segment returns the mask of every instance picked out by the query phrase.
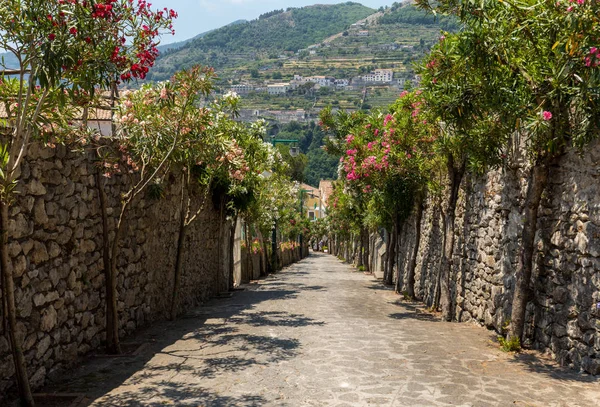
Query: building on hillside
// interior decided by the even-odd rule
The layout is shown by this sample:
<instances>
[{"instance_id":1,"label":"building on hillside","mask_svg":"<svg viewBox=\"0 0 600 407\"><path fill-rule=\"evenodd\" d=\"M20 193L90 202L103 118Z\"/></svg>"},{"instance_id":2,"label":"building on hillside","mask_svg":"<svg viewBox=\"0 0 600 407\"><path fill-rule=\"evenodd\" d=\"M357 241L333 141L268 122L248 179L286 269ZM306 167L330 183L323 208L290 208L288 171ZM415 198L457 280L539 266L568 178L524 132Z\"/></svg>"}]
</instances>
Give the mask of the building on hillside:
<instances>
[{"instance_id":1,"label":"building on hillside","mask_svg":"<svg viewBox=\"0 0 600 407\"><path fill-rule=\"evenodd\" d=\"M246 95L251 92L255 90L253 85L247 84L237 84L231 86L231 91L235 92L240 95Z\"/></svg>"},{"instance_id":2,"label":"building on hillside","mask_svg":"<svg viewBox=\"0 0 600 407\"><path fill-rule=\"evenodd\" d=\"M287 93L287 92L290 88L290 84L288 83L274 83L276 84L271 84L267 85L267 93L270 95L281 95Z\"/></svg>"},{"instance_id":3,"label":"building on hillside","mask_svg":"<svg viewBox=\"0 0 600 407\"><path fill-rule=\"evenodd\" d=\"M393 71L390 69L377 69L362 77L365 82L391 82L393 79Z\"/></svg>"},{"instance_id":4,"label":"building on hillside","mask_svg":"<svg viewBox=\"0 0 600 407\"><path fill-rule=\"evenodd\" d=\"M360 30L357 32L357 36L362 37L368 37L369 35L369 31L367 30Z\"/></svg>"},{"instance_id":5,"label":"building on hillside","mask_svg":"<svg viewBox=\"0 0 600 407\"><path fill-rule=\"evenodd\" d=\"M348 87L349 85L349 80L347 79L336 79L334 82L336 88L341 88L343 89Z\"/></svg>"},{"instance_id":6,"label":"building on hillside","mask_svg":"<svg viewBox=\"0 0 600 407\"><path fill-rule=\"evenodd\" d=\"M295 75L291 83L294 87L311 82L323 87L331 87L336 84L336 80L334 77L324 76L316 76L304 77L300 75Z\"/></svg>"},{"instance_id":7,"label":"building on hillside","mask_svg":"<svg viewBox=\"0 0 600 407\"><path fill-rule=\"evenodd\" d=\"M300 186L300 191L302 203L302 210L303 216L309 217L307 218L312 221L323 217L319 189L311 186L307 184L302 183Z\"/></svg>"},{"instance_id":8,"label":"building on hillside","mask_svg":"<svg viewBox=\"0 0 600 407\"><path fill-rule=\"evenodd\" d=\"M320 206L320 213L321 217L325 217L327 215L328 199L333 192L333 182L335 181L329 180L321 180L319 184Z\"/></svg>"}]
</instances>

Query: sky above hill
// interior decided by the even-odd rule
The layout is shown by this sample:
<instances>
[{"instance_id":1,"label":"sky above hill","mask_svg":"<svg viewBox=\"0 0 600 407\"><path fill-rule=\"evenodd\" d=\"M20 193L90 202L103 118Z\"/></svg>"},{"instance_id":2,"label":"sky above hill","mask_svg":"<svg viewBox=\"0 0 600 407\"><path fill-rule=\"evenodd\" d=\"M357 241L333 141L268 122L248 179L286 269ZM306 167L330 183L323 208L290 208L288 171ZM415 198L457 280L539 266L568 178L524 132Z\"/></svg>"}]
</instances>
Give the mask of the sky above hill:
<instances>
[{"instance_id":1,"label":"sky above hill","mask_svg":"<svg viewBox=\"0 0 600 407\"><path fill-rule=\"evenodd\" d=\"M240 19L251 20L256 18L261 14L277 9L285 9L289 7L301 7L316 4L334 4L344 2L343 0L155 0L151 2L154 8L171 8L178 12L179 16L174 26L176 32L175 36L166 36L161 40L162 44L185 40L203 32L218 28ZM394 0L355 0L368 7L377 9L382 6L391 5Z\"/></svg>"}]
</instances>

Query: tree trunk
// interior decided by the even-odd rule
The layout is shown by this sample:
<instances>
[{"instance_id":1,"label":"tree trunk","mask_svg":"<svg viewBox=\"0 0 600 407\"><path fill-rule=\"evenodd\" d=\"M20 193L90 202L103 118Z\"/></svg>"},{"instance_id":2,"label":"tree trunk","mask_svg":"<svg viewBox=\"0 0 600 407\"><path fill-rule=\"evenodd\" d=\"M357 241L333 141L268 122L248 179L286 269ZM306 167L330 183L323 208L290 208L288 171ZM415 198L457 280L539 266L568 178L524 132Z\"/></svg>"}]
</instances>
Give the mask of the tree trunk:
<instances>
[{"instance_id":1,"label":"tree trunk","mask_svg":"<svg viewBox=\"0 0 600 407\"><path fill-rule=\"evenodd\" d=\"M392 228L392 232L389 239L389 247L387 251L387 260L385 278L385 285L393 285L393 274L394 266L396 259L396 249L398 234L397 223L396 219Z\"/></svg>"},{"instance_id":2,"label":"tree trunk","mask_svg":"<svg viewBox=\"0 0 600 407\"><path fill-rule=\"evenodd\" d=\"M397 253L398 253L397 257L401 257L401 260L397 264L396 278L395 287L395 293L401 293L403 288L403 283L404 277L401 272L403 268L402 264L404 260L404 257L402 249L402 233L404 232L405 224L404 220L399 227L398 237L396 240Z\"/></svg>"},{"instance_id":3,"label":"tree trunk","mask_svg":"<svg viewBox=\"0 0 600 407\"><path fill-rule=\"evenodd\" d=\"M362 267L364 265L363 258L363 253L364 251L362 233L362 227L357 237L358 242L357 247L356 261L357 267L358 268Z\"/></svg>"},{"instance_id":4,"label":"tree trunk","mask_svg":"<svg viewBox=\"0 0 600 407\"><path fill-rule=\"evenodd\" d=\"M0 200L0 264L4 281L2 286L4 290L3 295L6 302L6 313L8 332L15 367L15 371L20 400L24 406L31 407L35 405L28 378L26 363L19 339L16 335L17 319L17 313L14 292L15 288L14 283L12 267L9 266L8 243L9 206L4 200Z\"/></svg>"},{"instance_id":5,"label":"tree trunk","mask_svg":"<svg viewBox=\"0 0 600 407\"><path fill-rule=\"evenodd\" d=\"M370 270L370 264L369 259L370 255L370 251L369 232L367 228L363 228L362 231L362 243L364 251L363 254L363 264L365 267L365 271L369 272Z\"/></svg>"},{"instance_id":6,"label":"tree trunk","mask_svg":"<svg viewBox=\"0 0 600 407\"><path fill-rule=\"evenodd\" d=\"M102 176L98 171L96 174L96 182L97 184L102 216L102 225L103 245L102 249L103 257L103 264L105 280L106 308L106 331L107 353L120 353L114 350L115 348L113 343L115 336L115 324L113 320L114 314L112 311L111 304L113 304L113 292L111 282L111 259L108 222L107 205L105 192L102 183ZM116 336L118 337L118 332Z\"/></svg>"},{"instance_id":7,"label":"tree trunk","mask_svg":"<svg viewBox=\"0 0 600 407\"><path fill-rule=\"evenodd\" d=\"M450 275L453 261L454 237L454 231L456 212L456 208L461 182L464 174L466 163L465 159L461 162L458 168L455 168L453 159L449 159L448 164L448 170L450 185L449 184L450 192L446 214L444 218L444 245L440 265L440 302L442 314L442 320L450 321L452 317L452 310L450 284Z\"/></svg>"},{"instance_id":8,"label":"tree trunk","mask_svg":"<svg viewBox=\"0 0 600 407\"><path fill-rule=\"evenodd\" d=\"M408 266L407 273L407 290L408 296L412 299L416 299L415 292L415 274L417 258L420 244L421 236L421 225L423 210L423 201L419 199L417 201L417 208L415 219L415 243L413 249L412 255Z\"/></svg>"},{"instance_id":9,"label":"tree trunk","mask_svg":"<svg viewBox=\"0 0 600 407\"><path fill-rule=\"evenodd\" d=\"M225 196L221 196L220 199L219 233L218 244L217 246L218 250L218 264L215 282L214 290L214 294L217 295L221 292L221 275L224 268L223 249L225 214Z\"/></svg>"},{"instance_id":10,"label":"tree trunk","mask_svg":"<svg viewBox=\"0 0 600 407\"><path fill-rule=\"evenodd\" d=\"M109 354L121 354L119 334L119 324L117 302L118 293L116 288L117 278L117 265L120 239L124 225L126 211L131 201L127 201L122 204L121 211L116 228L114 240L112 245L109 272L106 281L106 298L107 336L107 350Z\"/></svg>"},{"instance_id":11,"label":"tree trunk","mask_svg":"<svg viewBox=\"0 0 600 407\"><path fill-rule=\"evenodd\" d=\"M267 253L268 253L266 244L261 231L259 230L258 229L258 234L261 246L262 251L261 256L262 265L261 270L261 276L265 276L268 275L268 268Z\"/></svg>"},{"instance_id":12,"label":"tree trunk","mask_svg":"<svg viewBox=\"0 0 600 407\"><path fill-rule=\"evenodd\" d=\"M530 285L534 258L533 254L534 250L534 241L537 228L538 210L542 195L548 183L549 167L547 162L535 164L528 177L528 186L526 195L523 220L524 220L521 245L516 273L515 290L512 306L511 321L507 338L519 338L522 344L524 339L523 336L524 331L526 306L530 296Z\"/></svg>"},{"instance_id":13,"label":"tree trunk","mask_svg":"<svg viewBox=\"0 0 600 407\"><path fill-rule=\"evenodd\" d=\"M235 261L234 263L235 257L234 249L235 243L235 236L237 224L238 215L236 214L233 219L230 232L229 245L229 253L230 261L229 265L228 282L228 291L233 291L234 287L234 279Z\"/></svg>"},{"instance_id":14,"label":"tree trunk","mask_svg":"<svg viewBox=\"0 0 600 407\"><path fill-rule=\"evenodd\" d=\"M171 304L169 316L170 321L177 318L178 299L180 282L183 266L183 258L185 238L187 233L188 228L186 224L185 214L186 210L184 201L182 200L180 211L180 217L179 230L176 251L176 260L174 269L173 284L173 289L171 297Z\"/></svg>"},{"instance_id":15,"label":"tree trunk","mask_svg":"<svg viewBox=\"0 0 600 407\"><path fill-rule=\"evenodd\" d=\"M246 275L242 277L242 282L246 284L249 283L252 278L253 274L252 250L252 240L250 236L250 229L248 224L244 221L244 227L246 246L246 254L245 258L246 266Z\"/></svg>"}]
</instances>

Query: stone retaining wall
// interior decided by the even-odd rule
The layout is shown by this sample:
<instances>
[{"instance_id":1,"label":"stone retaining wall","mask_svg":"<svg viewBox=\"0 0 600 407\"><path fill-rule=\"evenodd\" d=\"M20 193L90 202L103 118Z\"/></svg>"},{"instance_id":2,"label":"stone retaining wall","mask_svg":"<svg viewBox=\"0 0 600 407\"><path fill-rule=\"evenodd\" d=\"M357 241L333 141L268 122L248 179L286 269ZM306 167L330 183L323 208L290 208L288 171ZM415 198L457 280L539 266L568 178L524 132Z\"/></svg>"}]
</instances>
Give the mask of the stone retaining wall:
<instances>
[{"instance_id":1,"label":"stone retaining wall","mask_svg":"<svg viewBox=\"0 0 600 407\"><path fill-rule=\"evenodd\" d=\"M582 155L575 152L567 153L550 172L550 183L543 197L536 239L535 268L531 284L532 296L527 308L527 336L535 348L552 352L560 363L595 374L600 374L600 146L596 144ZM455 232L456 240L451 279L454 319L460 321L474 321L500 332L510 315L520 234L522 229L522 205L527 185L521 168L511 170L493 171L481 177L467 176L463 181L457 213ZM442 243L442 221L440 203L431 199L426 202L421 227L421 237L416 270L416 293L429 306L433 301ZM402 233L398 261L403 277L415 242L414 216L408 222ZM381 276L383 260L385 256L385 232L371 237L372 269Z\"/></svg>"},{"instance_id":2,"label":"stone retaining wall","mask_svg":"<svg viewBox=\"0 0 600 407\"><path fill-rule=\"evenodd\" d=\"M55 149L33 146L22 170L21 194L11 211L9 249L15 279L18 314L18 336L22 341L33 388L40 387L48 375L72 364L78 357L101 347L105 337L105 301L102 253L102 219L95 176L96 170L92 158L60 146ZM166 182L163 198L141 197L132 208L122 240L117 279L120 334L123 339L140 327L165 316L170 304L170 291L175 258L178 227L178 182L174 177ZM180 309L185 309L207 299L215 292L226 290L228 285L230 227L222 218L222 213L209 202L200 219L191 228L185 243L184 273L181 280ZM13 383L14 368L7 338L0 325L0 405L2 396ZM128 181L124 176L104 180L109 209L109 224L111 240L118 213L118 199Z\"/></svg>"}]
</instances>

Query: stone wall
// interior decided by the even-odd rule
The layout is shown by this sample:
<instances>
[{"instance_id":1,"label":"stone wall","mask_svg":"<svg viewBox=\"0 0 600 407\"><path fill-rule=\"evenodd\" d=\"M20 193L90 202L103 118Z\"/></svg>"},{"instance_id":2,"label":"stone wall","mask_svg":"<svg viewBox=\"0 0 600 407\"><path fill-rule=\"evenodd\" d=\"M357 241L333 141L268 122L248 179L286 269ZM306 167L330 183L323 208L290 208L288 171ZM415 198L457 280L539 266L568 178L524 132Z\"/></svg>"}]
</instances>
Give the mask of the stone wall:
<instances>
[{"instance_id":1,"label":"stone wall","mask_svg":"<svg viewBox=\"0 0 600 407\"><path fill-rule=\"evenodd\" d=\"M10 212L9 249L15 279L18 314L18 336L22 341L33 388L41 386L47 375L57 372L73 363L78 357L101 347L105 337L105 301L102 253L102 219L93 159L60 146L55 149L33 146L22 171L21 193ZM122 240L117 279L120 334L123 339L141 326L165 317L170 305L170 291L175 258L178 227L179 185L174 177L166 182L163 198L139 197L132 208ZM184 273L181 280L180 309L186 309L207 299L214 293L228 289L230 227L213 203L209 202L198 221L192 226L185 243ZM118 198L129 180L124 176L104 180L108 204L110 238L113 239L118 210ZM14 368L6 335L0 325L0 405L2 396L13 383Z\"/></svg>"},{"instance_id":2,"label":"stone wall","mask_svg":"<svg viewBox=\"0 0 600 407\"><path fill-rule=\"evenodd\" d=\"M536 238L535 268L531 284L532 296L527 308L527 337L534 348L551 351L560 363L595 374L600 374L600 147L596 143L583 154L568 152L550 172L550 183L543 197ZM473 321L500 332L510 316L520 234L522 229L522 206L526 188L525 174L522 167L489 172L483 176L466 176L463 182L459 201L455 231L456 239L451 280L454 319L462 322ZM425 202L416 272L416 290L418 297L428 305L433 303L442 244L442 229L441 206L439 200L431 199ZM414 216L402 231L398 262L403 278L415 241ZM381 265L386 252L380 248L386 240L384 234L371 237L372 267L381 277Z\"/></svg>"}]
</instances>

